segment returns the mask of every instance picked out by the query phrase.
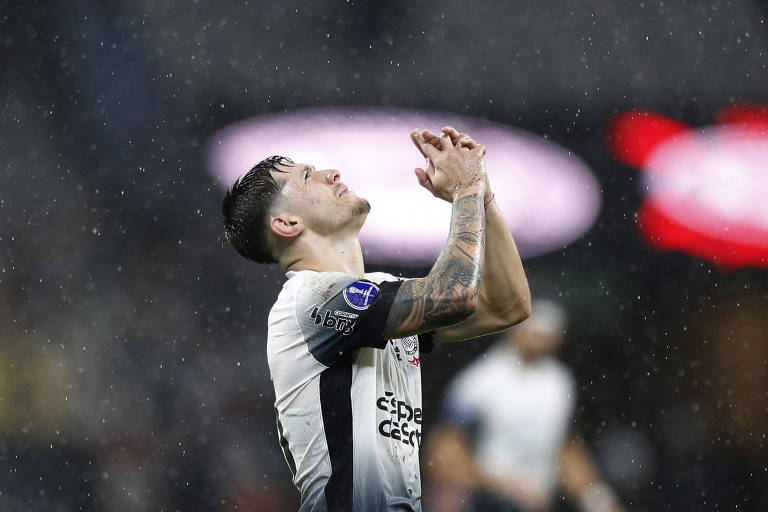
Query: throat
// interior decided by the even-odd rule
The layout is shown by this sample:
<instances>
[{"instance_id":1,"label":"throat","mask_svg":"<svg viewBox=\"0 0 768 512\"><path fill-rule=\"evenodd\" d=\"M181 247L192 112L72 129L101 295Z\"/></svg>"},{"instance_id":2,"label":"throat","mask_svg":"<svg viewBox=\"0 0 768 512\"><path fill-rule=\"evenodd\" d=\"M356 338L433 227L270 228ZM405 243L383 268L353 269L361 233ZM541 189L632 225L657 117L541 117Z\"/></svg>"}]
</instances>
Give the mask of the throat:
<instances>
[{"instance_id":1,"label":"throat","mask_svg":"<svg viewBox=\"0 0 768 512\"><path fill-rule=\"evenodd\" d=\"M361 246L357 238L342 240L334 240L324 237L307 237L307 240L303 240L293 248L284 260L280 260L280 266L283 271L313 270L320 272L339 272L361 277L365 272Z\"/></svg>"}]
</instances>

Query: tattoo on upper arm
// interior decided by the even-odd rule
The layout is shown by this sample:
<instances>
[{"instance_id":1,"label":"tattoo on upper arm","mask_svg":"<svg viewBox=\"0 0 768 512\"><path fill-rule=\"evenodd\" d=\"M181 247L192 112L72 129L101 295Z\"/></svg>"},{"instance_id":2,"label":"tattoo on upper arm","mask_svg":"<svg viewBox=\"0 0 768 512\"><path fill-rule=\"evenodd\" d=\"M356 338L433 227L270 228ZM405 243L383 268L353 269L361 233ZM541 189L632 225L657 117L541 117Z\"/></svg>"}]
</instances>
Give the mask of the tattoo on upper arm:
<instances>
[{"instance_id":1,"label":"tattoo on upper arm","mask_svg":"<svg viewBox=\"0 0 768 512\"><path fill-rule=\"evenodd\" d=\"M466 306L468 290L473 289L477 294L484 269L485 220L482 195L474 193L460 198L453 204L450 234L435 264L427 277L403 282L398 292L388 315L385 330L386 334L422 332L459 322L467 316Z\"/></svg>"}]
</instances>

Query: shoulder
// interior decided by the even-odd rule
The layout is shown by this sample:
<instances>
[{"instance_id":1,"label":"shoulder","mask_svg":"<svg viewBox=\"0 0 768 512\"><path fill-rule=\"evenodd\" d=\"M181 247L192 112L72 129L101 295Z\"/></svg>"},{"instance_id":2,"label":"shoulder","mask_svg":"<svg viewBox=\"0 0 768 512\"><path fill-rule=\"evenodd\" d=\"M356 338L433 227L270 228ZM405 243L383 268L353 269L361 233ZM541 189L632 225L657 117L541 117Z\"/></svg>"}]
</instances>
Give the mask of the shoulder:
<instances>
[{"instance_id":1,"label":"shoulder","mask_svg":"<svg viewBox=\"0 0 768 512\"><path fill-rule=\"evenodd\" d=\"M574 393L577 386L575 377L572 371L556 356L551 356L545 363L545 367L552 380L558 384L560 388L570 395Z\"/></svg>"},{"instance_id":2,"label":"shoulder","mask_svg":"<svg viewBox=\"0 0 768 512\"><path fill-rule=\"evenodd\" d=\"M300 309L308 304L318 304L325 303L342 290L345 286L354 281L354 277L346 274L334 272L319 272L308 270L288 272L287 277L269 314L270 323L285 317L294 315L296 309Z\"/></svg>"},{"instance_id":3,"label":"shoulder","mask_svg":"<svg viewBox=\"0 0 768 512\"><path fill-rule=\"evenodd\" d=\"M308 286L319 286L324 284L335 283L345 281L353 280L354 276L340 272L320 272L312 270L300 270L302 271L291 272L287 273L289 278L286 284L293 282L297 283L301 283Z\"/></svg>"},{"instance_id":4,"label":"shoulder","mask_svg":"<svg viewBox=\"0 0 768 512\"><path fill-rule=\"evenodd\" d=\"M269 313L269 322L271 323L281 317L287 316L296 300L297 290L301 288L303 283L307 276L302 272L291 272L282 287Z\"/></svg>"},{"instance_id":5,"label":"shoulder","mask_svg":"<svg viewBox=\"0 0 768 512\"><path fill-rule=\"evenodd\" d=\"M393 282L402 281L408 278L394 276L390 273L382 272L372 272L364 274L364 279L368 280L375 283L379 284L383 282Z\"/></svg>"},{"instance_id":6,"label":"shoulder","mask_svg":"<svg viewBox=\"0 0 768 512\"><path fill-rule=\"evenodd\" d=\"M484 352L471 362L457 374L449 388L454 393L478 393L488 386L493 387L489 372L496 373L494 367L496 365L492 353Z\"/></svg>"},{"instance_id":7,"label":"shoulder","mask_svg":"<svg viewBox=\"0 0 768 512\"><path fill-rule=\"evenodd\" d=\"M327 302L344 288L359 280L354 276L340 272L319 272L308 270L304 270L293 273L289 273L289 279L284 286L284 290L293 290L296 300L300 301L305 299L321 303Z\"/></svg>"}]
</instances>

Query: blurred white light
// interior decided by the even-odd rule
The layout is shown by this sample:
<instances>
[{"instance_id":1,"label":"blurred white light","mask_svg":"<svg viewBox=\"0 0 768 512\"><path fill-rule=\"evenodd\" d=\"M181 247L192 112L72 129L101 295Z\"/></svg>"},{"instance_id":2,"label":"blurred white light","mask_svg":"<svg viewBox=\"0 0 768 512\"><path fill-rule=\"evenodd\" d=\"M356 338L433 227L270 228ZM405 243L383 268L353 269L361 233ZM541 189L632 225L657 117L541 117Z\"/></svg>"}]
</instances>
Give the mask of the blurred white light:
<instances>
[{"instance_id":1,"label":"blurred white light","mask_svg":"<svg viewBox=\"0 0 768 512\"><path fill-rule=\"evenodd\" d=\"M452 125L487 146L486 166L497 201L524 257L536 256L563 247L585 233L595 221L600 205L599 186L591 171L583 161L558 145L533 134L498 123L443 112L374 108L327 107L254 117L231 125L215 133L209 142L207 150L209 169L223 187L229 186L261 159L274 154L290 157L297 162L311 163L319 169L332 168L340 170L342 181L359 196L369 200L373 207L360 235L367 262L425 265L435 260L447 236L450 217L450 204L433 197L419 186L412 169L424 166L424 159L410 141L409 133L412 128L428 128L437 133L443 125Z\"/></svg>"},{"instance_id":2,"label":"blurred white light","mask_svg":"<svg viewBox=\"0 0 768 512\"><path fill-rule=\"evenodd\" d=\"M649 194L660 211L690 230L719 236L728 241L746 244L757 244L768 248L768 200L768 137L756 135L738 127L725 126L692 131L678 136L673 140L661 144L650 156L643 179Z\"/></svg>"}]
</instances>

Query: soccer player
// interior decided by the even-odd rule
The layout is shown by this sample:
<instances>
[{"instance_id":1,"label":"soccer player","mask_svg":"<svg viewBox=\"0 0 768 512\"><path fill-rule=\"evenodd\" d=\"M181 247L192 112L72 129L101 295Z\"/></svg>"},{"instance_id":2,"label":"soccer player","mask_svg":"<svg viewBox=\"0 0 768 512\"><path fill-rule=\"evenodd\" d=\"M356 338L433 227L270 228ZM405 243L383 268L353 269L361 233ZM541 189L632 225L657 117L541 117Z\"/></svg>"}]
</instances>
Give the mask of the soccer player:
<instances>
[{"instance_id":1,"label":"soccer player","mask_svg":"<svg viewBox=\"0 0 768 512\"><path fill-rule=\"evenodd\" d=\"M301 511L417 511L421 509L421 485L418 460L422 423L420 357L436 343L466 339L501 330L526 319L530 311L529 290L517 249L488 186L484 163L485 147L449 126L438 136L427 130L414 130L410 136L429 164L415 170L419 183L435 196L453 203L449 236L431 271L423 278L402 279L386 273L365 273L358 235L371 206L344 185L336 169L319 169L278 156L264 159L233 185L222 203L226 237L242 256L259 263L276 262L288 277L268 317L267 357L276 396L277 427L283 452L301 496ZM413 210L413 223L419 222L418 205L401 205Z\"/></svg>"},{"instance_id":2,"label":"soccer player","mask_svg":"<svg viewBox=\"0 0 768 512\"><path fill-rule=\"evenodd\" d=\"M563 340L566 316L562 308L552 301L538 299L533 301L533 313L526 322L504 333L503 339L459 374L450 385L444 404L443 424L435 429L426 444L433 475L429 496L435 498L434 509L446 512L470 511L485 512L542 512L555 509L558 486L563 489L573 504L583 512L623 512L621 502L602 478L586 446L569 428L575 405L576 386L571 372L555 355ZM461 488L471 493L471 506L462 506Z\"/></svg>"}]
</instances>

